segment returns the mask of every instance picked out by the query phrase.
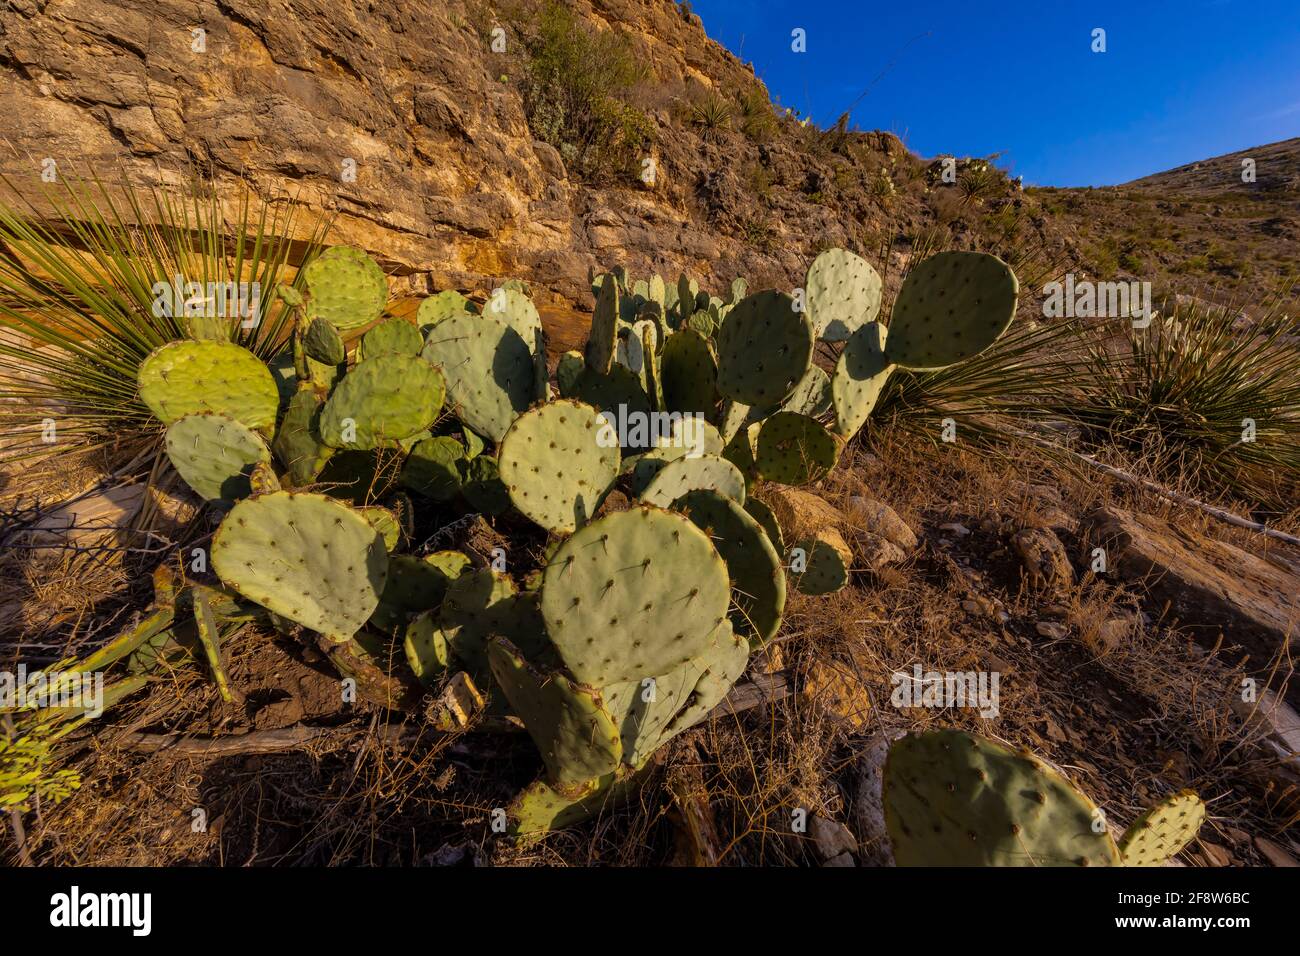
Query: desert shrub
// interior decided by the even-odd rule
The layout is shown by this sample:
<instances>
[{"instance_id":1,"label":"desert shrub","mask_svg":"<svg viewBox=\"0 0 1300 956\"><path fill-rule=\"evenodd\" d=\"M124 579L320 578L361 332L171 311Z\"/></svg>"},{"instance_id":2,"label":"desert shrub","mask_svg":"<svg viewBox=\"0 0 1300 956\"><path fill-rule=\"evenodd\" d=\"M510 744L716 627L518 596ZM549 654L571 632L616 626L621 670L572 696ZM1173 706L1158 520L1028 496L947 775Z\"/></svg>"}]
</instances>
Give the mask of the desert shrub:
<instances>
[{"instance_id":1,"label":"desert shrub","mask_svg":"<svg viewBox=\"0 0 1300 956\"><path fill-rule=\"evenodd\" d=\"M756 88L746 92L739 97L739 109L740 129L747 138L756 143L766 142L772 138L777 128L777 121L772 105L764 91Z\"/></svg>"},{"instance_id":2,"label":"desert shrub","mask_svg":"<svg viewBox=\"0 0 1300 956\"><path fill-rule=\"evenodd\" d=\"M731 129L734 111L733 107L727 98L716 92L712 91L690 104L688 114L690 124L698 129L705 139L716 140L722 131Z\"/></svg>"},{"instance_id":3,"label":"desert shrub","mask_svg":"<svg viewBox=\"0 0 1300 956\"><path fill-rule=\"evenodd\" d=\"M646 72L625 35L611 31L597 31L585 25L564 5L553 0L543 7L535 34L528 43L529 58L524 81L524 107L533 135L555 147L564 159L569 173L581 180L597 183L634 175L654 138L654 124L648 115L628 102L628 98L646 78Z\"/></svg>"}]
</instances>

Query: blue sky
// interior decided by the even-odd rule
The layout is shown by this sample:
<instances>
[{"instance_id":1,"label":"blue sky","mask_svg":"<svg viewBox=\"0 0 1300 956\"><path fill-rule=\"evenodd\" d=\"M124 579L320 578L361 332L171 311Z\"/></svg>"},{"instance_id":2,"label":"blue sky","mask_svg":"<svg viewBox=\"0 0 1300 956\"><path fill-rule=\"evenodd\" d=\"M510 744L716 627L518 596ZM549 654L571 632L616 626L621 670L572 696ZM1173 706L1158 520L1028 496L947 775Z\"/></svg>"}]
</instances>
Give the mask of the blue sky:
<instances>
[{"instance_id":1,"label":"blue sky","mask_svg":"<svg viewBox=\"0 0 1300 956\"><path fill-rule=\"evenodd\" d=\"M752 64L778 101L826 126L858 100L851 121L860 128L892 130L919 154L1004 155L999 163L1032 184L1065 186L1112 185L1194 161L1300 135L1300 0L998 0L986 2L939 0L691 0L709 35ZM793 53L791 33L797 27L806 30L807 52ZM1106 53L1091 52L1093 28L1106 29Z\"/></svg>"}]
</instances>

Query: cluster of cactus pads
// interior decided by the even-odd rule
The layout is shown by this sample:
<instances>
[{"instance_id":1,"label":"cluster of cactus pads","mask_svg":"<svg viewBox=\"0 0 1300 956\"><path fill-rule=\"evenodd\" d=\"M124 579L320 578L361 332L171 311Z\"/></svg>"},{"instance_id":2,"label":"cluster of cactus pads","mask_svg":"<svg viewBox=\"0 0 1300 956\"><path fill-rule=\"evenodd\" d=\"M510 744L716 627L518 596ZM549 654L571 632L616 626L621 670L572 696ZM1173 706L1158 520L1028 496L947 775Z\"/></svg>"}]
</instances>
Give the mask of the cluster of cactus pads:
<instances>
[{"instance_id":1,"label":"cluster of cactus pads","mask_svg":"<svg viewBox=\"0 0 1300 956\"><path fill-rule=\"evenodd\" d=\"M425 299L413 321L385 316L388 288L379 266L360 250L335 247L312 261L278 297L295 315L292 347L270 367L231 341L174 341L152 352L139 369L140 397L166 427L166 452L184 481L225 513L210 549L219 584L167 584L158 605L168 624L141 639L157 657L200 646L226 696L219 646L223 629L253 620L314 632L343 672L402 647L414 679L431 688L457 676L479 700L522 721L541 753L547 776L518 797L510 811L517 833L536 833L581 817L633 787L657 748L707 715L742 675L750 652L777 636L788 583L811 594L836 590L848 581L850 555L818 538L785 543L776 518L756 494L764 482L806 485L833 468L845 443L864 423L892 368L928 368L959 361L988 347L1011 322L1018 290L1013 272L992 255L946 252L919 265L905 280L888 332L878 321L882 281L870 264L840 249L821 254L810 269L804 297L733 284L724 302L685 279L632 281L620 270L593 278L595 309L587 348L560 357L552 396L541 320L523 283L506 282L479 305L451 290ZM510 555L510 574L462 551L430 551L412 542L422 516L459 514L520 515L547 532L542 561ZM170 625L181 600L194 607L195 641L178 640ZM833 376L812 362L817 340L844 344ZM605 505L616 488L633 500L622 511Z\"/></svg>"},{"instance_id":2,"label":"cluster of cactus pads","mask_svg":"<svg viewBox=\"0 0 1300 956\"><path fill-rule=\"evenodd\" d=\"M1163 866L1195 838L1205 817L1205 805L1191 790L1170 795L1141 815L1115 842L1101 811L1059 771L1031 753L1014 750L991 739L959 730L947 729L909 735L892 744L885 766L882 785L885 819L896 864L909 866Z\"/></svg>"}]
</instances>

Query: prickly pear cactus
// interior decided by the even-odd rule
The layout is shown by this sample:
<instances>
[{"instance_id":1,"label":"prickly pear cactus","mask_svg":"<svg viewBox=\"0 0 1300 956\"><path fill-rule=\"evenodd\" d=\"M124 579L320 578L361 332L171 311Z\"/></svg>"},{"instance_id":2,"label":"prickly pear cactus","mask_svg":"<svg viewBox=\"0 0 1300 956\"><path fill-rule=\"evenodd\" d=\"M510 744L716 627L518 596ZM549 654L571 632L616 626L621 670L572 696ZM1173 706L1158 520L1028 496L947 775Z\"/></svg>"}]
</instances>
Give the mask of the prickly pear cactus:
<instances>
[{"instance_id":1,"label":"prickly pear cactus","mask_svg":"<svg viewBox=\"0 0 1300 956\"><path fill-rule=\"evenodd\" d=\"M287 470L291 484L301 486L314 482L336 450L321 441L319 433L319 417L323 404L312 387L304 387L294 394L289 403L272 445L276 457Z\"/></svg>"},{"instance_id":2,"label":"prickly pear cactus","mask_svg":"<svg viewBox=\"0 0 1300 956\"><path fill-rule=\"evenodd\" d=\"M204 412L223 414L253 429L268 433L274 427L279 406L279 392L271 371L252 353L232 342L188 341L170 342L151 352L139 366L138 379L141 399L159 420L168 425L187 415Z\"/></svg>"},{"instance_id":3,"label":"prickly pear cactus","mask_svg":"<svg viewBox=\"0 0 1300 956\"><path fill-rule=\"evenodd\" d=\"M377 263L361 250L353 247L334 247L323 253L304 268L303 277L307 291L306 306L308 317L325 319L341 331L362 327L380 317L387 303L388 291L386 278Z\"/></svg>"},{"instance_id":4,"label":"prickly pear cactus","mask_svg":"<svg viewBox=\"0 0 1300 956\"><path fill-rule=\"evenodd\" d=\"M503 321L489 316L457 315L431 326L421 357L441 369L446 381L447 400L463 423L498 443L517 415L528 408L535 395L535 375L534 358L529 346L517 332Z\"/></svg>"},{"instance_id":5,"label":"prickly pear cactus","mask_svg":"<svg viewBox=\"0 0 1300 956\"><path fill-rule=\"evenodd\" d=\"M606 281L602 282L597 293L590 334L586 347L585 358L588 368L599 374L608 374L613 364L616 348L620 306L619 283L606 277Z\"/></svg>"},{"instance_id":6,"label":"prickly pear cactus","mask_svg":"<svg viewBox=\"0 0 1300 956\"><path fill-rule=\"evenodd\" d=\"M788 397L781 404L778 410L792 412L812 418L818 418L829 413L832 407L831 379L820 366L812 365Z\"/></svg>"},{"instance_id":7,"label":"prickly pear cactus","mask_svg":"<svg viewBox=\"0 0 1300 956\"><path fill-rule=\"evenodd\" d=\"M1118 849L1124 866L1163 866L1186 847L1197 835L1206 815L1205 805L1194 791L1186 790L1166 797L1144 813L1128 829L1119 840Z\"/></svg>"},{"instance_id":8,"label":"prickly pear cactus","mask_svg":"<svg viewBox=\"0 0 1300 956\"><path fill-rule=\"evenodd\" d=\"M207 500L233 501L251 493L250 474L256 464L270 461L270 451L259 435L232 418L214 413L200 413L186 416L172 423L165 433L165 447L169 458L179 474L196 493Z\"/></svg>"},{"instance_id":9,"label":"prickly pear cactus","mask_svg":"<svg viewBox=\"0 0 1300 956\"><path fill-rule=\"evenodd\" d=\"M937 254L919 263L907 274L893 307L886 349L890 362L913 370L930 370L949 366L982 352L1006 331L1014 317L1018 296L1018 280L1008 265L996 256L979 252L951 251Z\"/></svg>"},{"instance_id":10,"label":"prickly pear cactus","mask_svg":"<svg viewBox=\"0 0 1300 956\"><path fill-rule=\"evenodd\" d=\"M359 512L322 494L282 492L240 500L222 522L212 542L212 567L224 583L246 598L279 615L338 641L345 641L362 628L377 606L387 578L388 556L381 536Z\"/></svg>"},{"instance_id":11,"label":"prickly pear cactus","mask_svg":"<svg viewBox=\"0 0 1300 956\"><path fill-rule=\"evenodd\" d=\"M496 635L510 640L531 661L541 660L550 649L536 594L531 592L519 592L511 578L490 570L464 571L449 585L439 620L451 651L476 678L490 675L487 650L490 639Z\"/></svg>"},{"instance_id":12,"label":"prickly pear cactus","mask_svg":"<svg viewBox=\"0 0 1300 956\"><path fill-rule=\"evenodd\" d=\"M344 340L334 325L323 319L313 319L302 334L302 349L311 360L327 365L336 366L344 362L347 356Z\"/></svg>"},{"instance_id":13,"label":"prickly pear cactus","mask_svg":"<svg viewBox=\"0 0 1300 956\"><path fill-rule=\"evenodd\" d=\"M415 616L407 626L403 643L406 659L417 679L427 686L447 671L450 663L451 655L444 633L438 625L435 612L427 611Z\"/></svg>"},{"instance_id":14,"label":"prickly pear cactus","mask_svg":"<svg viewBox=\"0 0 1300 956\"><path fill-rule=\"evenodd\" d=\"M422 332L444 320L457 315L478 313L477 306L456 290L445 290L423 300L418 308L416 322L418 329Z\"/></svg>"},{"instance_id":15,"label":"prickly pear cactus","mask_svg":"<svg viewBox=\"0 0 1300 956\"><path fill-rule=\"evenodd\" d=\"M887 328L877 322L871 322L858 329L849 339L839 357L831 386L835 412L836 433L847 440L865 425L894 366L886 356Z\"/></svg>"},{"instance_id":16,"label":"prickly pear cactus","mask_svg":"<svg viewBox=\"0 0 1300 956\"><path fill-rule=\"evenodd\" d=\"M575 351L570 351L561 355L557 363L556 376L559 392L562 397L568 398L573 396L577 381L586 365L582 353Z\"/></svg>"},{"instance_id":17,"label":"prickly pear cactus","mask_svg":"<svg viewBox=\"0 0 1300 956\"><path fill-rule=\"evenodd\" d=\"M885 819L897 865L903 866L1119 866L1120 857L1097 808L1065 778L1028 752L1018 752L987 738L955 730L939 730L910 735L892 744L883 773L883 796Z\"/></svg>"},{"instance_id":18,"label":"prickly pear cactus","mask_svg":"<svg viewBox=\"0 0 1300 956\"><path fill-rule=\"evenodd\" d=\"M428 428L442 407L444 392L443 380L439 371L414 355L383 354L359 363L337 386L322 410L319 427L322 440L332 447L356 450L370 450L414 435Z\"/></svg>"},{"instance_id":19,"label":"prickly pear cactus","mask_svg":"<svg viewBox=\"0 0 1300 956\"><path fill-rule=\"evenodd\" d=\"M581 794L602 777L617 770L622 755L622 743L619 731L597 692L577 684L561 672L543 673L532 666L506 638L496 637L489 642L488 656L493 676L540 750L553 788L562 794Z\"/></svg>"},{"instance_id":20,"label":"prickly pear cactus","mask_svg":"<svg viewBox=\"0 0 1300 956\"><path fill-rule=\"evenodd\" d=\"M780 626L786 599L786 580L781 557L758 521L735 500L712 491L699 490L687 493L678 503L679 509L708 535L726 563L734 597L734 606L730 613L731 622L736 632L750 639L755 647L775 638Z\"/></svg>"},{"instance_id":21,"label":"prickly pear cactus","mask_svg":"<svg viewBox=\"0 0 1300 956\"><path fill-rule=\"evenodd\" d=\"M845 341L864 323L874 321L881 307L882 281L876 270L866 261L846 250L836 248L823 251L808 270L805 286L807 311L817 336L829 342Z\"/></svg>"},{"instance_id":22,"label":"prickly pear cactus","mask_svg":"<svg viewBox=\"0 0 1300 956\"><path fill-rule=\"evenodd\" d=\"M699 489L710 490L743 504L746 494L744 477L735 465L723 458L712 455L701 455L697 457L678 457L664 465L649 482L641 496L645 503L667 508L687 493Z\"/></svg>"},{"instance_id":23,"label":"prickly pear cactus","mask_svg":"<svg viewBox=\"0 0 1300 956\"><path fill-rule=\"evenodd\" d=\"M468 461L466 449L459 441L449 436L436 436L421 440L412 448L405 461L399 476L399 482L408 489L436 501L452 501L463 489L463 473Z\"/></svg>"},{"instance_id":24,"label":"prickly pear cactus","mask_svg":"<svg viewBox=\"0 0 1300 956\"><path fill-rule=\"evenodd\" d=\"M764 291L746 297L729 313L718 334L718 389L726 397L745 404L757 406L775 405L787 397L803 377L810 366L815 338L814 331L805 313L794 310L792 297L776 291Z\"/></svg>"},{"instance_id":25,"label":"prickly pear cactus","mask_svg":"<svg viewBox=\"0 0 1300 956\"><path fill-rule=\"evenodd\" d=\"M825 527L813 535L796 541L791 552L791 579L796 589L803 593L813 595L823 595L837 592L847 586L852 559L851 551L838 531Z\"/></svg>"},{"instance_id":26,"label":"prickly pear cactus","mask_svg":"<svg viewBox=\"0 0 1300 956\"><path fill-rule=\"evenodd\" d=\"M502 440L498 463L501 477L517 510L541 526L556 533L568 533L591 520L619 473L621 458L616 440L609 448L600 442L601 421L593 407L576 401L560 400L534 407L517 418Z\"/></svg>"},{"instance_id":27,"label":"prickly pear cactus","mask_svg":"<svg viewBox=\"0 0 1300 956\"><path fill-rule=\"evenodd\" d=\"M726 566L706 534L683 516L644 505L604 516L581 529L561 544L548 564L543 577L541 609L551 639L569 671L582 683L598 687L665 673L711 648L728 615L729 587Z\"/></svg>"},{"instance_id":28,"label":"prickly pear cactus","mask_svg":"<svg viewBox=\"0 0 1300 956\"><path fill-rule=\"evenodd\" d=\"M381 322L365 333L360 344L358 358L363 363L369 359L388 354L395 354L413 356L418 355L423 345L423 337L415 326L403 319L393 318Z\"/></svg>"},{"instance_id":29,"label":"prickly pear cactus","mask_svg":"<svg viewBox=\"0 0 1300 956\"><path fill-rule=\"evenodd\" d=\"M841 444L816 420L794 412L780 412L762 422L755 452L755 461L758 472L764 479L790 485L799 485L818 480L834 467L840 452Z\"/></svg>"},{"instance_id":30,"label":"prickly pear cactus","mask_svg":"<svg viewBox=\"0 0 1300 956\"><path fill-rule=\"evenodd\" d=\"M712 414L717 401L717 365L706 337L688 327L670 336L664 345L661 357L662 387L665 407L681 413Z\"/></svg>"}]
</instances>

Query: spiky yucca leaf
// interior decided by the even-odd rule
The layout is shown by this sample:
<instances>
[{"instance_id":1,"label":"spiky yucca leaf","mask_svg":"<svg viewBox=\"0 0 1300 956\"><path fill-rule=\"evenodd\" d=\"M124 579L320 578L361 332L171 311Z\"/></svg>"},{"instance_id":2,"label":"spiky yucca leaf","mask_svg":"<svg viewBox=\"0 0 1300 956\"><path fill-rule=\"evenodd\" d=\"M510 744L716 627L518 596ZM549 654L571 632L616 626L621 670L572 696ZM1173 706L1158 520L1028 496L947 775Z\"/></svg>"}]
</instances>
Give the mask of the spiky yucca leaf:
<instances>
[{"instance_id":1,"label":"spiky yucca leaf","mask_svg":"<svg viewBox=\"0 0 1300 956\"><path fill-rule=\"evenodd\" d=\"M228 212L211 188L192 188L181 192L61 174L58 183L20 183L0 174L6 195L0 202L0 392L18 406L9 410L11 424L27 434L24 440L6 442L7 451L20 454L52 450L23 427L38 424L58 408L58 450L146 426L151 416L136 394L136 371L142 359L160 344L186 336L187 318L157 307L156 283L199 283L206 294L211 284L243 283L259 297L260 313L255 324L239 314L228 315L222 333L268 360L285 347L290 316L273 294L276 283L291 280L290 253L301 263L319 251L329 223L304 224L292 208L263 204L245 192Z\"/></svg>"}]
</instances>

